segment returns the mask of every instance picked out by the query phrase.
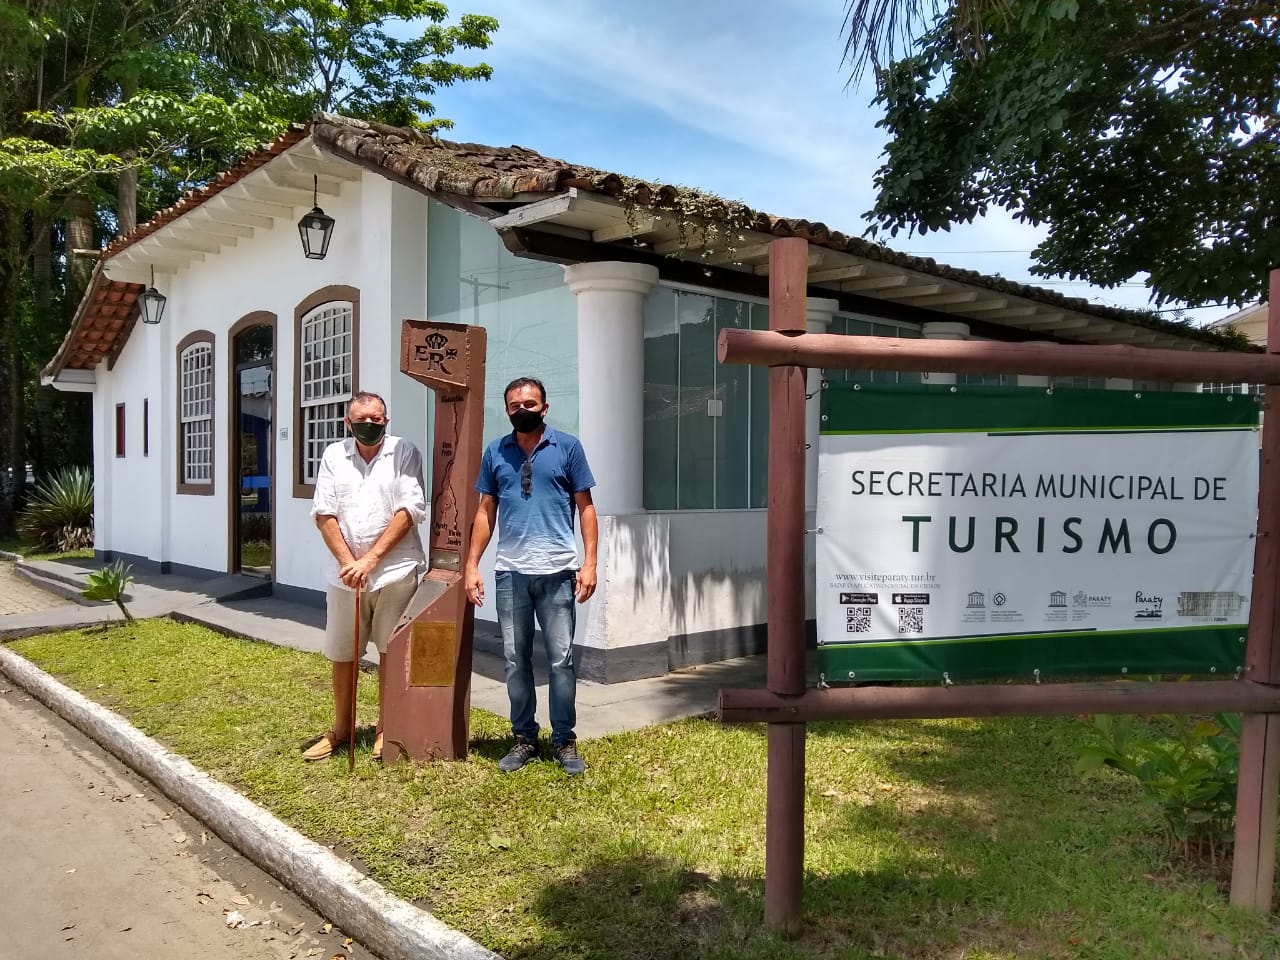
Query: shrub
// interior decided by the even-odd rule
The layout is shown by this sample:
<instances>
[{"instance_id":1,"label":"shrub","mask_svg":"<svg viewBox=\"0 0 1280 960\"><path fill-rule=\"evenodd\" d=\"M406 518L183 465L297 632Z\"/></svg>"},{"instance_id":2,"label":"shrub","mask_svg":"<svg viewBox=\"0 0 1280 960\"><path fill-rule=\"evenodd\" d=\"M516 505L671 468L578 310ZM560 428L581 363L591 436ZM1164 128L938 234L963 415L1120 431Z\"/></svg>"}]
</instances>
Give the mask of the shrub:
<instances>
[{"instance_id":1,"label":"shrub","mask_svg":"<svg viewBox=\"0 0 1280 960\"><path fill-rule=\"evenodd\" d=\"M1235 714L1217 714L1213 720L1176 715L1166 718L1171 726L1171 734L1163 737L1140 736L1134 717L1098 715L1094 719L1094 742L1081 748L1077 768L1083 772L1107 765L1139 780L1147 798L1161 809L1169 841L1184 855L1206 857L1216 864L1218 854L1232 847L1239 764L1240 717Z\"/></svg>"},{"instance_id":2,"label":"shrub","mask_svg":"<svg viewBox=\"0 0 1280 960\"><path fill-rule=\"evenodd\" d=\"M125 565L122 560L95 571L88 576L88 586L82 590L82 595L89 600L108 601L116 603L127 621L134 619L125 606L124 597L128 585L133 579L131 575L131 565Z\"/></svg>"},{"instance_id":3,"label":"shrub","mask_svg":"<svg viewBox=\"0 0 1280 960\"><path fill-rule=\"evenodd\" d=\"M28 505L18 517L18 531L24 540L46 550L62 552L93 547L93 517L94 491L91 470L83 467L71 467L57 472L37 484Z\"/></svg>"}]
</instances>

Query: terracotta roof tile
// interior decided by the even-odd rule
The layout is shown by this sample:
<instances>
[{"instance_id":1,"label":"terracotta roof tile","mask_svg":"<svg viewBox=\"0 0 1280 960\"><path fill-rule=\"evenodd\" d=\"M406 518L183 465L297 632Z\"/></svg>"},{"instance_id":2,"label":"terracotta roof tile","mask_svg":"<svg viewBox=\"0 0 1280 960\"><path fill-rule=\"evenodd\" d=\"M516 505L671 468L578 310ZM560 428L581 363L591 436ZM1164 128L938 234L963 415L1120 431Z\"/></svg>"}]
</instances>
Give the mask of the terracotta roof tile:
<instances>
[{"instance_id":1,"label":"terracotta roof tile","mask_svg":"<svg viewBox=\"0 0 1280 960\"><path fill-rule=\"evenodd\" d=\"M311 120L310 134L335 153L389 171L431 193L451 194L476 201L509 200L520 193L554 193L573 187L617 198L625 197L636 206L662 209L696 197L700 213L711 219L732 219L734 225L780 237L801 237L813 244L917 272L977 286L1038 302L1235 349L1238 345L1214 332L1163 319L1151 312L1103 306L1051 290L900 253L885 246L837 231L818 221L778 217L686 187L650 183L548 157L522 146L499 148L470 143L455 143L413 131L322 113Z\"/></svg>"},{"instance_id":2,"label":"terracotta roof tile","mask_svg":"<svg viewBox=\"0 0 1280 960\"><path fill-rule=\"evenodd\" d=\"M104 358L112 364L130 334L140 312L138 298L145 288L142 284L109 280L98 265L77 311L75 320L55 355L42 373L47 376L53 376L65 369L93 370Z\"/></svg>"},{"instance_id":3,"label":"terracotta roof tile","mask_svg":"<svg viewBox=\"0 0 1280 960\"><path fill-rule=\"evenodd\" d=\"M1214 332L1164 320L1149 312L1101 306L1046 289L899 253L885 246L833 230L820 221L778 217L686 187L652 183L552 158L520 145L500 148L478 144L451 142L416 131L320 113L307 124L297 124L214 179L105 248L100 263L189 212L310 135L332 153L373 168L424 191L477 202L509 201L521 195L557 193L572 188L626 200L638 207L664 208L681 207L696 199L699 216L778 237L798 236L813 244L906 269L1014 295L1029 300L1231 348L1237 345ZM104 358L112 360L137 319L136 299L143 286L107 280L99 269L73 326L45 374L65 368L91 369Z\"/></svg>"},{"instance_id":4,"label":"terracotta roof tile","mask_svg":"<svg viewBox=\"0 0 1280 960\"><path fill-rule=\"evenodd\" d=\"M307 124L293 124L285 133L247 156L234 166L220 173L204 187L186 193L176 203L162 211L124 237L117 238L107 245L102 254L104 260L139 241L230 187L306 137Z\"/></svg>"}]
</instances>

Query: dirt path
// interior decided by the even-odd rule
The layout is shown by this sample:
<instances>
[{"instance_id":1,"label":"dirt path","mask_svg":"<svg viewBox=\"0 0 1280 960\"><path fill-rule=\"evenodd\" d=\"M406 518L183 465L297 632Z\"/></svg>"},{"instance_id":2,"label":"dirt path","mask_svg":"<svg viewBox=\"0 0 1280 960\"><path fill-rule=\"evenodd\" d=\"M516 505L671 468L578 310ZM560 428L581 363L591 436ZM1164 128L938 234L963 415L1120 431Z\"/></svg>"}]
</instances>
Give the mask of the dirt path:
<instances>
[{"instance_id":1,"label":"dirt path","mask_svg":"<svg viewBox=\"0 0 1280 960\"><path fill-rule=\"evenodd\" d=\"M297 958L366 960L370 955L335 928L325 932L323 919L82 735L57 718L0 674L0 849L4 863L0 915L4 956L80 960L143 960L196 957L208 960L286 960ZM245 925L228 926L234 910Z\"/></svg>"}]
</instances>

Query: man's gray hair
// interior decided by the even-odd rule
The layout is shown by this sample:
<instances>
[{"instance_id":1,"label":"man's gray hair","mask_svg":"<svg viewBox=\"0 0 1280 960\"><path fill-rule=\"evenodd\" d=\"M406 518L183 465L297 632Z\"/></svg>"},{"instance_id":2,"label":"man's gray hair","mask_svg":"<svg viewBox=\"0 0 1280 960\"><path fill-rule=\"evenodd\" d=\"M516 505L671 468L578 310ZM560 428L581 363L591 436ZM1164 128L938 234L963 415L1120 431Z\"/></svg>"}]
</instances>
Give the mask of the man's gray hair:
<instances>
[{"instance_id":1,"label":"man's gray hair","mask_svg":"<svg viewBox=\"0 0 1280 960\"><path fill-rule=\"evenodd\" d=\"M354 393L347 403L346 408L346 416L350 418L352 409L355 405L367 403L371 401L377 401L382 405L384 418L389 418L389 412L385 399L379 394L367 391L359 391Z\"/></svg>"}]
</instances>

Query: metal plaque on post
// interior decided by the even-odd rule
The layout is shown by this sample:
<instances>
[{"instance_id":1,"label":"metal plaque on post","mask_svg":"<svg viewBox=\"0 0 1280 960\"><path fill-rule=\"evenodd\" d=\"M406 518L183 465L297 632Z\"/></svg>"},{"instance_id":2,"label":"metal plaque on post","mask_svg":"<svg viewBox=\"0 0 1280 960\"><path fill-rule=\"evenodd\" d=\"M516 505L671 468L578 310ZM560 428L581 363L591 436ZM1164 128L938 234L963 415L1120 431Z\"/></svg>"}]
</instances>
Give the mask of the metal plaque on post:
<instances>
[{"instance_id":1,"label":"metal plaque on post","mask_svg":"<svg viewBox=\"0 0 1280 960\"><path fill-rule=\"evenodd\" d=\"M384 760L462 759L468 752L474 609L466 599L462 575L470 533L469 526L480 499L474 488L483 449L482 439L486 346L486 333L483 327L405 319L402 326L400 370L435 392L434 444L430 463L430 524L427 551L429 569L402 616L388 648L384 698Z\"/></svg>"}]
</instances>

